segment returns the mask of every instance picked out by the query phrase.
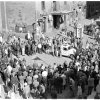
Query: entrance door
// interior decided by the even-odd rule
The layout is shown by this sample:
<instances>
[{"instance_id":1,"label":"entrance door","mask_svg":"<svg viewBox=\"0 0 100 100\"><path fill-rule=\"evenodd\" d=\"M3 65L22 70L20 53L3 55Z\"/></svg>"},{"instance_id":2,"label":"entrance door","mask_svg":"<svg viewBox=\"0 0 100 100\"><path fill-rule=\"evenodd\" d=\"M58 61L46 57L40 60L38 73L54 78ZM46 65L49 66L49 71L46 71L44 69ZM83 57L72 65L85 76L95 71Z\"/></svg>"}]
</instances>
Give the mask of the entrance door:
<instances>
[{"instance_id":1,"label":"entrance door","mask_svg":"<svg viewBox=\"0 0 100 100\"><path fill-rule=\"evenodd\" d=\"M58 29L60 26L60 19L61 15L53 15L53 24L54 28Z\"/></svg>"}]
</instances>

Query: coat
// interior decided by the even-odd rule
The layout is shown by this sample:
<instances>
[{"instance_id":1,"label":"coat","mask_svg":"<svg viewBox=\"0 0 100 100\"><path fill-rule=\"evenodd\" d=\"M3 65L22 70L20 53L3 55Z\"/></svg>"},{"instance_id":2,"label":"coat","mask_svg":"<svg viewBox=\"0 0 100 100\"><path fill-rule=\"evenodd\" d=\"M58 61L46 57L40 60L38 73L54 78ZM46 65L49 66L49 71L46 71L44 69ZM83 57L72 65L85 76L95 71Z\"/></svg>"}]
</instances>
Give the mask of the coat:
<instances>
[{"instance_id":1,"label":"coat","mask_svg":"<svg viewBox=\"0 0 100 100\"><path fill-rule=\"evenodd\" d=\"M88 86L94 87L94 78L89 78L88 81Z\"/></svg>"}]
</instances>

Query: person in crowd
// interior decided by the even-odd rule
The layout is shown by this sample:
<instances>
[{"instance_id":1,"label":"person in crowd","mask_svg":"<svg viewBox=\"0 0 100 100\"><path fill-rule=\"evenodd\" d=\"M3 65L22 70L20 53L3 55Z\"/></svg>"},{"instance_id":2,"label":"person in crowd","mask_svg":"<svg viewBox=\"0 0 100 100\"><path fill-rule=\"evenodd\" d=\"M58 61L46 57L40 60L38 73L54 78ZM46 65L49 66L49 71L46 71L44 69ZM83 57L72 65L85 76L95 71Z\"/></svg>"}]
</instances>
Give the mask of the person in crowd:
<instances>
[{"instance_id":1,"label":"person in crowd","mask_svg":"<svg viewBox=\"0 0 100 100\"><path fill-rule=\"evenodd\" d=\"M27 83L26 81L24 84L23 92L27 100L28 98L29 100L30 94L30 87Z\"/></svg>"},{"instance_id":2,"label":"person in crowd","mask_svg":"<svg viewBox=\"0 0 100 100\"><path fill-rule=\"evenodd\" d=\"M94 87L94 78L91 77L93 76L89 76L88 81L88 93L90 96Z\"/></svg>"},{"instance_id":3,"label":"person in crowd","mask_svg":"<svg viewBox=\"0 0 100 100\"><path fill-rule=\"evenodd\" d=\"M99 82L96 88L96 93L99 97L100 100L100 79Z\"/></svg>"},{"instance_id":4,"label":"person in crowd","mask_svg":"<svg viewBox=\"0 0 100 100\"><path fill-rule=\"evenodd\" d=\"M29 98L32 93L32 95L33 98L48 98L47 95L50 94L51 96L51 98L57 98L57 94L58 95L62 93L66 90L66 87L70 87L70 91L71 89L75 97L77 94L78 96L78 98L82 98L84 97L85 89L86 85L88 88L88 92L87 96L91 94L93 89L95 90L98 96L99 96L99 86L100 66L99 62L100 63L99 59L100 57L99 52L99 48L95 49L93 45L93 48L92 48L87 44L86 48L84 50L80 45L80 41L78 41L78 43L76 47L77 51L71 62L67 63L67 61L62 64L56 63L54 63L54 65L45 66L44 64L38 65L39 64L35 62L34 61L32 66L30 65L26 65L26 61L22 59L22 60L17 58L18 55L19 57L26 54L29 56L36 53L41 53L43 52L47 54L49 54L51 53L46 51L50 51L52 47L53 56L57 56L57 57L61 55L60 47L62 43L63 40L61 41L55 37L56 38L52 39L52 45L50 44L51 42L49 38L45 39L44 38L41 42L40 40L36 41L29 38L31 37L29 35L28 38L25 42L25 44L24 45L22 41L21 43L21 39L20 37L20 42L18 42L18 39L15 35L13 42L11 43L4 43L0 42L0 47L1 58L3 58L7 55L8 55L7 60L8 58L7 63L1 60L0 62L1 62L5 65L3 66L1 65L0 69L1 77L3 81L5 86L6 86L8 91L7 92L10 97L11 91L14 99L14 94L15 96L18 91L20 92L20 91L27 97L25 98ZM17 60L16 61L13 57L14 54ZM78 92L76 91L77 89L78 91ZM20 49L21 47L21 51Z\"/></svg>"}]
</instances>

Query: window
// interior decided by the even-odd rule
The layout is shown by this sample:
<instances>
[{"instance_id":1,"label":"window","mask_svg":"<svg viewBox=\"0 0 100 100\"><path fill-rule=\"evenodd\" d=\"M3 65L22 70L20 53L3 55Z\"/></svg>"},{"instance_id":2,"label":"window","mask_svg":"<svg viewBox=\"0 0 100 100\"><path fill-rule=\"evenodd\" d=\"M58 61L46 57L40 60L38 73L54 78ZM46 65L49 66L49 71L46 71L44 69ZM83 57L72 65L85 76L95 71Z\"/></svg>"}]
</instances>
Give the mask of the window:
<instances>
[{"instance_id":1,"label":"window","mask_svg":"<svg viewBox=\"0 0 100 100\"><path fill-rule=\"evenodd\" d=\"M64 1L64 5L67 5L67 1Z\"/></svg>"},{"instance_id":2,"label":"window","mask_svg":"<svg viewBox=\"0 0 100 100\"><path fill-rule=\"evenodd\" d=\"M53 1L53 11L56 11L56 1Z\"/></svg>"},{"instance_id":3,"label":"window","mask_svg":"<svg viewBox=\"0 0 100 100\"><path fill-rule=\"evenodd\" d=\"M41 1L41 4L42 10L45 10L45 1Z\"/></svg>"}]
</instances>

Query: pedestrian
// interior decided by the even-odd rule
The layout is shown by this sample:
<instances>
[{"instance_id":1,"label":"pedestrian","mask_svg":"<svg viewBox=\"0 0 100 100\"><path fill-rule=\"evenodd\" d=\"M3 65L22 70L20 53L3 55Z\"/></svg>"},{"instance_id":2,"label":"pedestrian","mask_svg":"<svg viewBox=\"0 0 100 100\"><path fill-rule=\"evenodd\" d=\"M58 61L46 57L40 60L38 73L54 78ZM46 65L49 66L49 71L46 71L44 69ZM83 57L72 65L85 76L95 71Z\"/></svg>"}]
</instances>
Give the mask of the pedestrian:
<instances>
[{"instance_id":1,"label":"pedestrian","mask_svg":"<svg viewBox=\"0 0 100 100\"><path fill-rule=\"evenodd\" d=\"M7 66L7 71L9 77L11 75L12 67L9 63Z\"/></svg>"},{"instance_id":2,"label":"pedestrian","mask_svg":"<svg viewBox=\"0 0 100 100\"><path fill-rule=\"evenodd\" d=\"M63 72L61 76L63 80L63 88L65 91L66 85L66 76Z\"/></svg>"},{"instance_id":3,"label":"pedestrian","mask_svg":"<svg viewBox=\"0 0 100 100\"><path fill-rule=\"evenodd\" d=\"M24 87L23 92L27 100L28 98L29 100L30 94L30 87L27 83L26 81L24 84Z\"/></svg>"},{"instance_id":4,"label":"pedestrian","mask_svg":"<svg viewBox=\"0 0 100 100\"><path fill-rule=\"evenodd\" d=\"M60 75L58 75L56 79L55 77L54 84L54 85L58 94L61 94L62 92L63 79L62 79Z\"/></svg>"},{"instance_id":5,"label":"pedestrian","mask_svg":"<svg viewBox=\"0 0 100 100\"><path fill-rule=\"evenodd\" d=\"M79 84L78 89L77 96L80 97L81 96L82 98L82 89L80 85Z\"/></svg>"},{"instance_id":6,"label":"pedestrian","mask_svg":"<svg viewBox=\"0 0 100 100\"><path fill-rule=\"evenodd\" d=\"M29 74L26 78L27 83L30 87L31 89L32 79L32 78Z\"/></svg>"},{"instance_id":7,"label":"pedestrian","mask_svg":"<svg viewBox=\"0 0 100 100\"><path fill-rule=\"evenodd\" d=\"M25 54L25 43L24 40L21 44L21 46L22 56L26 55Z\"/></svg>"},{"instance_id":8,"label":"pedestrian","mask_svg":"<svg viewBox=\"0 0 100 100\"><path fill-rule=\"evenodd\" d=\"M16 99L15 94L15 93L12 88L10 95L10 99Z\"/></svg>"},{"instance_id":9,"label":"pedestrian","mask_svg":"<svg viewBox=\"0 0 100 100\"><path fill-rule=\"evenodd\" d=\"M99 97L100 99L100 81L99 79L99 83L96 88L96 93Z\"/></svg>"},{"instance_id":10,"label":"pedestrian","mask_svg":"<svg viewBox=\"0 0 100 100\"><path fill-rule=\"evenodd\" d=\"M19 83L16 73L15 75L11 75L11 82L13 85L14 94L15 93L19 92L18 91L18 87Z\"/></svg>"},{"instance_id":11,"label":"pedestrian","mask_svg":"<svg viewBox=\"0 0 100 100\"><path fill-rule=\"evenodd\" d=\"M51 93L51 98L53 99L57 99L57 92L53 90Z\"/></svg>"},{"instance_id":12,"label":"pedestrian","mask_svg":"<svg viewBox=\"0 0 100 100\"><path fill-rule=\"evenodd\" d=\"M94 87L94 78L93 78L90 76L89 75L88 82L88 95L91 95L92 91Z\"/></svg>"},{"instance_id":13,"label":"pedestrian","mask_svg":"<svg viewBox=\"0 0 100 100\"><path fill-rule=\"evenodd\" d=\"M69 79L69 83L70 81L69 87L70 85L70 89L72 92L73 96L75 96L75 82L70 76Z\"/></svg>"},{"instance_id":14,"label":"pedestrian","mask_svg":"<svg viewBox=\"0 0 100 100\"><path fill-rule=\"evenodd\" d=\"M38 45L38 53L41 53L42 46L40 42Z\"/></svg>"},{"instance_id":15,"label":"pedestrian","mask_svg":"<svg viewBox=\"0 0 100 100\"><path fill-rule=\"evenodd\" d=\"M25 70L24 69L23 74L23 75L26 80L27 75L28 77L28 72Z\"/></svg>"},{"instance_id":16,"label":"pedestrian","mask_svg":"<svg viewBox=\"0 0 100 100\"><path fill-rule=\"evenodd\" d=\"M19 76L20 88L23 92L24 87L24 83L25 77L24 78L23 74L22 72L20 76Z\"/></svg>"},{"instance_id":17,"label":"pedestrian","mask_svg":"<svg viewBox=\"0 0 100 100\"><path fill-rule=\"evenodd\" d=\"M40 86L41 89L40 94L43 98L46 98L46 96L45 93L46 95L45 91L46 93L45 87L43 83L41 83Z\"/></svg>"}]
</instances>

